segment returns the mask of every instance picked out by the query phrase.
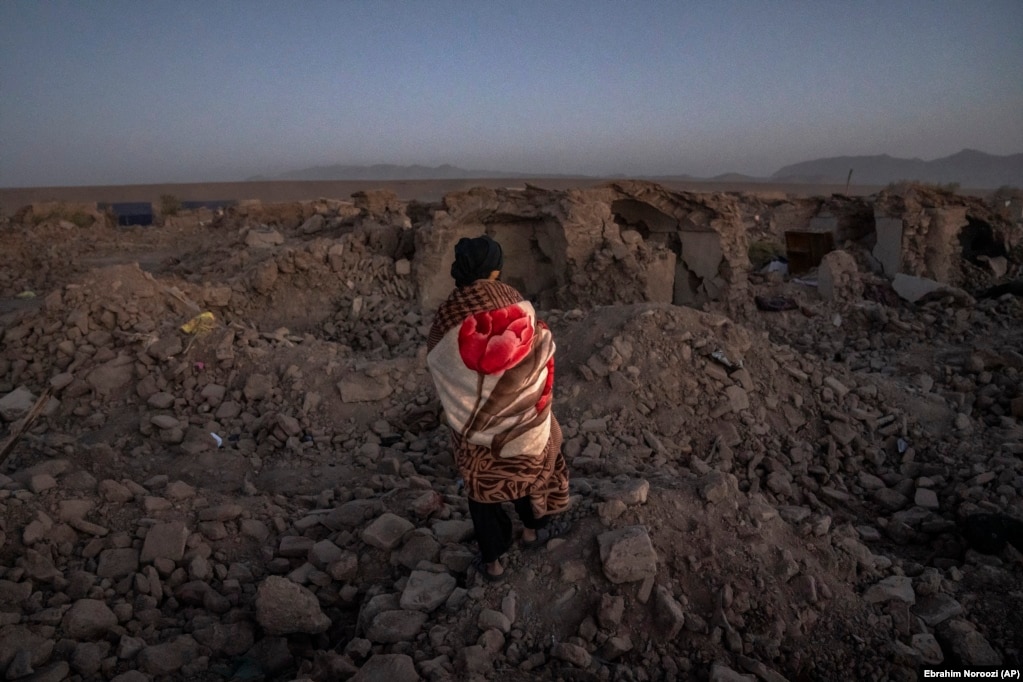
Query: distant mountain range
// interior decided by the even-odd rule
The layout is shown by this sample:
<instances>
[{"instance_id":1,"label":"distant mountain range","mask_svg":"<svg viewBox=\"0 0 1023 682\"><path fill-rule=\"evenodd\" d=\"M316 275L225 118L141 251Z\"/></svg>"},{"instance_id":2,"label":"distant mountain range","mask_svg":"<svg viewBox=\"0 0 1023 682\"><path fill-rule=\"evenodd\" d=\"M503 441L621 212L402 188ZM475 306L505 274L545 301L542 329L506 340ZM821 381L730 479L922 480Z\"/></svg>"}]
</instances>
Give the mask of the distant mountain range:
<instances>
[{"instance_id":1,"label":"distant mountain range","mask_svg":"<svg viewBox=\"0 0 1023 682\"><path fill-rule=\"evenodd\" d=\"M897 158L886 155L833 157L802 162L784 167L768 177L756 177L735 173L728 173L709 178L700 178L688 175L674 175L646 176L698 181L735 182L771 182L801 184L845 184L852 170L851 185L882 185L905 180L939 184L958 183L962 188L991 189L1006 185L1023 187L1023 153L1005 156L997 156L974 150L965 149L950 156L930 161ZM379 180L383 181L482 178L518 178L591 177L584 175L529 174L516 172L468 170L447 164L434 167L415 165L406 166L389 164L365 165L339 165L306 168L271 177L254 175L246 181L287 180L301 181L326 180Z\"/></svg>"},{"instance_id":2,"label":"distant mountain range","mask_svg":"<svg viewBox=\"0 0 1023 682\"><path fill-rule=\"evenodd\" d=\"M1023 153L1005 156L997 156L974 150L965 149L950 156L929 161L918 159L901 159L886 155L833 157L798 163L784 167L771 176L772 181L792 183L843 184L852 170L851 183L861 185L882 185L903 180L940 184L957 183L964 188L995 188L1005 185L1023 187Z\"/></svg>"}]
</instances>

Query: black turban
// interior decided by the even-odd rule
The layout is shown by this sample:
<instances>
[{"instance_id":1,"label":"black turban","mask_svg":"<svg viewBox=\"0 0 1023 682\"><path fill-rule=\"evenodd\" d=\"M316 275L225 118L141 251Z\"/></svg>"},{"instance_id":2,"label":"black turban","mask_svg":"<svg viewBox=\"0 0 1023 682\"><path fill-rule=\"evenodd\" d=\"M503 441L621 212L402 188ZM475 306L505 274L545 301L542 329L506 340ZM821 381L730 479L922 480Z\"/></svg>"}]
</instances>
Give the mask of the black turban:
<instances>
[{"instance_id":1,"label":"black turban","mask_svg":"<svg viewBox=\"0 0 1023 682\"><path fill-rule=\"evenodd\" d=\"M474 238L461 238L455 247L455 258L451 268L451 274L457 287L465 287L478 280L488 278L493 271L500 271L503 266L503 251L499 243L486 235Z\"/></svg>"}]
</instances>

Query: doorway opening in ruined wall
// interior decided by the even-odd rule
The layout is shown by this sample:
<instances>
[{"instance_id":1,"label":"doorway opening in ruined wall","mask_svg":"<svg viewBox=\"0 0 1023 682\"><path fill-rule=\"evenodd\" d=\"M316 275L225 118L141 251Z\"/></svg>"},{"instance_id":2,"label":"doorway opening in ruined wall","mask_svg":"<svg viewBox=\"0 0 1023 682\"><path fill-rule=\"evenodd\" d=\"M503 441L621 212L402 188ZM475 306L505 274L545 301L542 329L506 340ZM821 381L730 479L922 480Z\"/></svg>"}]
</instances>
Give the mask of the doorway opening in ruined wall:
<instances>
[{"instance_id":1,"label":"doorway opening in ruined wall","mask_svg":"<svg viewBox=\"0 0 1023 682\"><path fill-rule=\"evenodd\" d=\"M786 257L787 255L790 274L804 274L820 265L823 256L834 249L834 236L832 232L785 231Z\"/></svg>"},{"instance_id":2,"label":"doorway opening in ruined wall","mask_svg":"<svg viewBox=\"0 0 1023 682\"><path fill-rule=\"evenodd\" d=\"M976 265L982 265L981 257L993 258L1008 256L1003 242L996 238L994 231L989 223L967 216L968 223L960 230L959 241L963 258Z\"/></svg>"},{"instance_id":3,"label":"doorway opening in ruined wall","mask_svg":"<svg viewBox=\"0 0 1023 682\"><path fill-rule=\"evenodd\" d=\"M559 280L555 260L557 254L551 252L557 242L552 236L552 230L561 229L542 217L533 218L495 215L484 220L486 232L501 244L504 257L504 267L501 278L504 282L517 289L522 295L536 304L558 286Z\"/></svg>"}]
</instances>

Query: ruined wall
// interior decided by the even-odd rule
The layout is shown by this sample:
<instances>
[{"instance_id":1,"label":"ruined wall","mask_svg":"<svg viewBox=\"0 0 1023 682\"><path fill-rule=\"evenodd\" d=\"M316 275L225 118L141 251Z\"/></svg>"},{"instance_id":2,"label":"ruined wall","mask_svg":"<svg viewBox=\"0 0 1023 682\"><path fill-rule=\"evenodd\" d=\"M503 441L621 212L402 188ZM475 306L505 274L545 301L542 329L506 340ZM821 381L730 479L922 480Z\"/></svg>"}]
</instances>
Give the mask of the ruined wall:
<instances>
[{"instance_id":1,"label":"ruined wall","mask_svg":"<svg viewBox=\"0 0 1023 682\"><path fill-rule=\"evenodd\" d=\"M878 239L874 252L875 257L881 264L885 275L892 276L898 272L928 278L945 283L954 283L958 282L960 251L958 237L960 229L967 224L965 207L933 207L921 210L908 211L901 216L878 215Z\"/></svg>"},{"instance_id":2,"label":"ruined wall","mask_svg":"<svg viewBox=\"0 0 1023 682\"><path fill-rule=\"evenodd\" d=\"M432 218L416 230L414 269L422 307L433 310L450 293L453 283L450 274L454 248L460 238L487 234L498 240L504 249L505 263L502 279L518 289L527 297L550 304L556 292L568 284L573 260L588 257L592 250L594 225L602 225L602 218L583 202L578 208L570 193L530 189L523 191L477 188L464 192L455 192L445 196L440 210L434 212ZM567 236L570 232L573 236L571 244Z\"/></svg>"},{"instance_id":3,"label":"ruined wall","mask_svg":"<svg viewBox=\"0 0 1023 682\"><path fill-rule=\"evenodd\" d=\"M875 204L875 220L878 230L873 256L881 263L885 275L892 276L897 272L933 279L943 283L960 284L963 278L962 263L962 247L959 240L960 230L970 223L967 217L969 207L965 199L949 193L914 185L904 189L881 193Z\"/></svg>"},{"instance_id":4,"label":"ruined wall","mask_svg":"<svg viewBox=\"0 0 1023 682\"><path fill-rule=\"evenodd\" d=\"M674 302L680 304L695 305L703 300L716 299L721 289L722 281L718 274L723 256L720 237L714 232L691 232L680 234L682 259L676 264L674 288Z\"/></svg>"},{"instance_id":5,"label":"ruined wall","mask_svg":"<svg viewBox=\"0 0 1023 682\"><path fill-rule=\"evenodd\" d=\"M406 277L410 268L418 302L429 312L451 292L450 268L455 243L461 238L489 234L503 243L506 255L503 279L545 309L643 302L660 302L699 307L711 302L729 312L749 309L749 234L760 239L785 229L824 230L835 235L835 247L848 247L863 265L890 276L902 272L960 285L987 267L996 277L1019 275L1018 256L1012 256L1012 226L977 199L914 189L868 199L844 197L793 199L678 192L650 182L622 181L588 189L550 190L528 185L523 190L478 188L450 193L439 203L410 206L386 191L360 192L349 201L323 200L275 205L244 201L226 211L216 225L248 229L255 239L267 227L296 231L299 238L324 237L334 239L357 232L369 256L399 261ZM871 253L875 262L860 257L864 249Z\"/></svg>"},{"instance_id":6,"label":"ruined wall","mask_svg":"<svg viewBox=\"0 0 1023 682\"><path fill-rule=\"evenodd\" d=\"M902 260L903 222L900 218L895 218L883 215L875 214L875 244L871 252L882 274L890 278L901 272Z\"/></svg>"},{"instance_id":7,"label":"ruined wall","mask_svg":"<svg viewBox=\"0 0 1023 682\"><path fill-rule=\"evenodd\" d=\"M699 305L708 301L721 301L730 308L747 306L748 244L745 223L737 198L722 194L696 194L685 192L671 192L653 183L623 182L610 185L622 197L612 204L613 209L621 208L623 212L615 214L616 221L636 228L641 235L646 229L653 244L670 250L676 256L673 271L670 275L665 272L670 258L662 255L659 278L671 278L672 302L681 305Z\"/></svg>"},{"instance_id":8,"label":"ruined wall","mask_svg":"<svg viewBox=\"0 0 1023 682\"><path fill-rule=\"evenodd\" d=\"M926 212L926 220L920 222L924 230L916 231L910 230L904 236L904 243L910 247L904 250L904 261L907 265L907 271L920 270L920 263L922 259L922 274L941 282L953 282L956 274L960 253L958 238L960 230L968 224L965 207L947 207L931 209Z\"/></svg>"},{"instance_id":9,"label":"ruined wall","mask_svg":"<svg viewBox=\"0 0 1023 682\"><path fill-rule=\"evenodd\" d=\"M663 241L665 235L676 233L679 229L679 220L661 211L651 204L629 198L613 200L611 207L616 221L620 226L627 226L637 231L644 239L659 238Z\"/></svg>"},{"instance_id":10,"label":"ruined wall","mask_svg":"<svg viewBox=\"0 0 1023 682\"><path fill-rule=\"evenodd\" d=\"M713 300L744 305L748 265L745 231L734 199L723 195L700 195L670 192L652 183L624 182L586 190L553 191L530 187L523 191L478 189L446 195L441 209L417 231L415 266L422 306L433 309L451 291L450 266L458 239L487 233L502 243L506 253L503 279L545 307L569 307L646 301L696 305Z\"/></svg>"},{"instance_id":11,"label":"ruined wall","mask_svg":"<svg viewBox=\"0 0 1023 682\"><path fill-rule=\"evenodd\" d=\"M875 217L872 203L865 198L834 195L828 198L774 198L769 201L758 194L741 194L737 198L743 220L752 241L774 243L782 252L785 242L785 232L831 233L835 246L841 246L849 242L866 243L867 249L873 245L872 239L875 229Z\"/></svg>"},{"instance_id":12,"label":"ruined wall","mask_svg":"<svg viewBox=\"0 0 1023 682\"><path fill-rule=\"evenodd\" d=\"M480 234L478 227L470 225L457 225L450 222L446 213L438 212L433 221L417 229L415 235L416 242L413 269L420 304L424 310L435 310L446 298L454 286L450 273L453 257L454 246L461 237L474 237Z\"/></svg>"},{"instance_id":13,"label":"ruined wall","mask_svg":"<svg viewBox=\"0 0 1023 682\"><path fill-rule=\"evenodd\" d=\"M780 243L784 244L784 232L789 231L806 231L814 217L822 210L823 200L819 198L807 198L776 201L766 206L759 206L756 210L760 218L759 225L769 234ZM756 208L759 203L753 200L753 204Z\"/></svg>"},{"instance_id":14,"label":"ruined wall","mask_svg":"<svg viewBox=\"0 0 1023 682\"><path fill-rule=\"evenodd\" d=\"M525 190L496 190L481 188L445 195L442 208L417 233L415 268L423 308L431 309L441 302L453 286L449 273L455 245L459 239L487 233L502 243L505 253L505 267L501 278L544 307L563 307L609 303L624 297L630 302L644 300L645 282L638 264L650 260L640 257L633 268L627 267L628 256L635 256L636 247L626 247L609 211L614 194L606 190L581 190L555 191L529 187ZM608 286L610 278L617 286Z\"/></svg>"},{"instance_id":15,"label":"ruined wall","mask_svg":"<svg viewBox=\"0 0 1023 682\"><path fill-rule=\"evenodd\" d=\"M824 299L854 303L862 300L863 285L859 275L855 257L847 251L839 249L826 254L822 260L818 271L819 293Z\"/></svg>"}]
</instances>

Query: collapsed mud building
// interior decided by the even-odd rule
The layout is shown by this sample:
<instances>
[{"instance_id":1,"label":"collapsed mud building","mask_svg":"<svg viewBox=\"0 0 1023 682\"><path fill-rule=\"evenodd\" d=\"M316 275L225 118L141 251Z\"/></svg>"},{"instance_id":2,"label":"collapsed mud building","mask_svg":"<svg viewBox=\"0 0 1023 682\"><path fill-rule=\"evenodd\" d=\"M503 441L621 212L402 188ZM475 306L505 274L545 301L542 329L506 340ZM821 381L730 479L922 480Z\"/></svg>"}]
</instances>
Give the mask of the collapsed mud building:
<instances>
[{"instance_id":1,"label":"collapsed mud building","mask_svg":"<svg viewBox=\"0 0 1023 682\"><path fill-rule=\"evenodd\" d=\"M1 226L7 268L0 272L0 670L9 680L351 680L570 679L648 680L916 679L918 665L1021 665L1023 466L1023 305L1018 295L1023 227L978 199L911 184L870 197L675 193L652 183L623 181L584 190L477 189L449 194L438 203L400 201L388 191L290 204L248 202L161 218L155 227L122 227L95 206L32 205ZM505 279L538 305L558 344L555 400L572 477L574 531L537 552L512 549L505 583L486 585L469 569L476 546L425 360L424 344L435 307L448 294L453 244L485 231L505 245Z\"/></svg>"}]
</instances>

